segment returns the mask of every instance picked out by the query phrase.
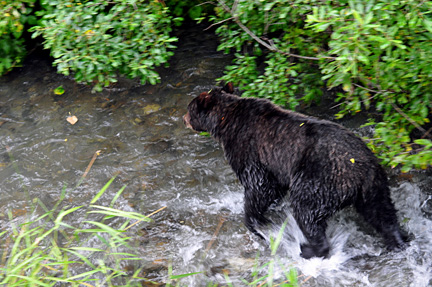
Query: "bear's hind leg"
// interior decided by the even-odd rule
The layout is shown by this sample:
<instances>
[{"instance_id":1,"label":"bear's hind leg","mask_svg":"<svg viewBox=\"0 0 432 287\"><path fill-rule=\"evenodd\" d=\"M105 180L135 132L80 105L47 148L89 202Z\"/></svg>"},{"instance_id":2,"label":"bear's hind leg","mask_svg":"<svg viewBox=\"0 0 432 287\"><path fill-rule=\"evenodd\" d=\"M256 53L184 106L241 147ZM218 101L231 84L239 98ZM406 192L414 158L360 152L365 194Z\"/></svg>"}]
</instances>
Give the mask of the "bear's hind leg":
<instances>
[{"instance_id":1,"label":"bear's hind leg","mask_svg":"<svg viewBox=\"0 0 432 287\"><path fill-rule=\"evenodd\" d=\"M391 200L389 191L386 187L380 190L374 190L374 194L366 198L359 198L355 204L356 209L364 218L372 226L382 235L389 250L404 250L408 245L408 236L401 231L397 218L396 210Z\"/></svg>"}]
</instances>

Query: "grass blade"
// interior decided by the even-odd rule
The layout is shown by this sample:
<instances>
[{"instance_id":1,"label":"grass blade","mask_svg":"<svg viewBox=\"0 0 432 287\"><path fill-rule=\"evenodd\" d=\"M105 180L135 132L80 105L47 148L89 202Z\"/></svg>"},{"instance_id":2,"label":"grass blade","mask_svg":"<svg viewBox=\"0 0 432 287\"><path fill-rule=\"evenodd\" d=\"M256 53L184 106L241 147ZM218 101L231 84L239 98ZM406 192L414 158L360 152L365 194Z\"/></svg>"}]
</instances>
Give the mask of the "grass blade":
<instances>
[{"instance_id":1,"label":"grass blade","mask_svg":"<svg viewBox=\"0 0 432 287\"><path fill-rule=\"evenodd\" d=\"M87 257L69 248L65 249L63 249L63 250L76 256L84 262L90 267L93 269L97 269L95 265L88 260ZM72 278L67 278L70 279Z\"/></svg>"},{"instance_id":2,"label":"grass blade","mask_svg":"<svg viewBox=\"0 0 432 287\"><path fill-rule=\"evenodd\" d=\"M53 285L45 283L44 282L36 279L35 278L21 275L10 275L10 277L14 277L23 279L27 282L34 284L37 284L39 286L46 286L48 287ZM31 284L30 286L32 286Z\"/></svg>"},{"instance_id":3,"label":"grass blade","mask_svg":"<svg viewBox=\"0 0 432 287\"><path fill-rule=\"evenodd\" d=\"M59 227L61 222L65 216L83 207L84 206L76 206L78 207L69 208L71 209L61 211L58 215L55 221L56 227L57 228Z\"/></svg>"},{"instance_id":4,"label":"grass blade","mask_svg":"<svg viewBox=\"0 0 432 287\"><path fill-rule=\"evenodd\" d=\"M196 272L184 274L176 275L171 275L170 278L172 280L180 279L191 276L199 274L201 274L204 272L202 271L198 272Z\"/></svg>"},{"instance_id":5,"label":"grass blade","mask_svg":"<svg viewBox=\"0 0 432 287\"><path fill-rule=\"evenodd\" d=\"M108 207L95 205L91 205L91 207L95 208L100 210L93 210L88 212L91 213L98 213L113 217L120 217L138 220L145 221L151 221L151 219L139 213L135 212L131 212L123 211L121 210Z\"/></svg>"},{"instance_id":6,"label":"grass blade","mask_svg":"<svg viewBox=\"0 0 432 287\"><path fill-rule=\"evenodd\" d=\"M116 194L113 198L109 206L112 208L113 207L115 202L117 201L118 197L122 194L125 189L127 185L124 185Z\"/></svg>"},{"instance_id":7,"label":"grass blade","mask_svg":"<svg viewBox=\"0 0 432 287\"><path fill-rule=\"evenodd\" d=\"M114 180L115 180L116 176L113 176L104 186L95 196L91 201L90 204L94 204L105 192Z\"/></svg>"}]
</instances>

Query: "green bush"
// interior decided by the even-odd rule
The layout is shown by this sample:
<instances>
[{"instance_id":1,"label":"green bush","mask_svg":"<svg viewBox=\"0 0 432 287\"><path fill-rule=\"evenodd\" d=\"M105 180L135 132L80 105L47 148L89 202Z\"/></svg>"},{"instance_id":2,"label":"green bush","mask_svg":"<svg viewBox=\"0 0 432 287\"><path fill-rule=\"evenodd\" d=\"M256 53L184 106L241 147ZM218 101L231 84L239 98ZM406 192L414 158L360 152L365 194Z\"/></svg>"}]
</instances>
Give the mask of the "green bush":
<instances>
[{"instance_id":1,"label":"green bush","mask_svg":"<svg viewBox=\"0 0 432 287\"><path fill-rule=\"evenodd\" d=\"M194 20L200 17L207 12L205 9L206 6L200 5L200 2L205 2L202 0L185 1L173 0L166 0L165 2L170 11L170 15L171 14L178 17L186 18L186 16L190 19Z\"/></svg>"},{"instance_id":2,"label":"green bush","mask_svg":"<svg viewBox=\"0 0 432 287\"><path fill-rule=\"evenodd\" d=\"M293 109L301 103L319 102L324 89L334 89L335 101L339 102L336 118L340 118L348 114L354 114L366 109L372 109L380 113L380 121L371 120L369 124L375 125L374 137L366 140L386 165L395 167L401 163L403 172L415 168L426 168L432 164L432 131L424 126L431 120L432 99L432 2L412 0L397 1L391 0L359 1L354 0L330 1L310 0L234 1L217 1L216 14L211 20L219 25L217 32L223 39L218 49L236 52L236 57L221 80L232 81L240 86L246 96L254 96L270 98L275 102Z\"/></svg>"},{"instance_id":3,"label":"green bush","mask_svg":"<svg viewBox=\"0 0 432 287\"><path fill-rule=\"evenodd\" d=\"M270 97L275 103L294 109L301 103L319 102L325 89L332 89L339 109L336 118L368 109L378 112L381 118L368 122L376 127L374 136L367 140L369 145L387 165L394 167L401 165L402 171L432 166L432 131L430 127L432 104L432 45L432 2L412 0L335 1L303 0L286 1L282 0L260 1L218 0L214 9L214 15L208 18L218 26L216 32L221 38L220 50L235 53L235 58L222 80L234 81L244 92L244 96ZM200 4L199 0L188 2L172 0L163 1L123 0L108 1L40 0L39 25L32 27L33 37L43 36L45 48L49 49L59 72L67 75L72 74L78 82L90 83L98 91L116 81L119 74L132 78L139 77L142 83L156 84L160 79L154 68L167 63L177 38L170 36L172 24L179 24L182 18L173 18L169 13L203 19L211 9ZM0 0L0 55L0 75L19 65L25 53L22 36L25 25L34 25L35 19L33 7L37 0Z\"/></svg>"},{"instance_id":4,"label":"green bush","mask_svg":"<svg viewBox=\"0 0 432 287\"><path fill-rule=\"evenodd\" d=\"M132 78L139 77L142 83L156 84L160 79L159 75L154 71L155 67L165 63L173 53L171 49L176 48L172 43L178 40L170 35L172 21L179 21L179 18L173 19L168 13L168 9L157 1L134 0L96 1L42 0L43 11L39 14L42 18L39 25L32 28L34 38L40 35L45 39L44 47L51 50L51 54L55 59L54 63L60 73L67 75L71 73L78 82L93 83L95 91L101 91L102 87L117 81L118 74Z\"/></svg>"},{"instance_id":5,"label":"green bush","mask_svg":"<svg viewBox=\"0 0 432 287\"><path fill-rule=\"evenodd\" d=\"M9 71L13 68L20 65L21 62L26 53L24 45L24 40L22 36L25 31L25 26L27 23L33 25L36 23L36 19L34 15L30 14L33 12L33 7L36 0L0 0L0 75L2 75Z\"/></svg>"}]
</instances>

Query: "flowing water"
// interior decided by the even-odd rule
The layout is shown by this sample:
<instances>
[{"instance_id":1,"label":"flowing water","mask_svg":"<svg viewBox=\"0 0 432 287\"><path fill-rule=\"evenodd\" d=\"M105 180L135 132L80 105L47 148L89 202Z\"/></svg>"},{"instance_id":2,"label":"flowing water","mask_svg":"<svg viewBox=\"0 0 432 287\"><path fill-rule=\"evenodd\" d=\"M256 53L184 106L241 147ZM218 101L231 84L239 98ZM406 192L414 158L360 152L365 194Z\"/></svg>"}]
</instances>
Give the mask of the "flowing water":
<instances>
[{"instance_id":1,"label":"flowing water","mask_svg":"<svg viewBox=\"0 0 432 287\"><path fill-rule=\"evenodd\" d=\"M23 67L0 79L0 225L4 231L10 224L7 214L11 210L15 221L21 222L30 211L32 198L38 198L50 208L59 199L62 188L67 183L66 202L73 206L87 204L111 177L118 174L113 184L99 201L107 206L121 186L127 184L126 190L117 201L116 208L148 214L166 205L164 210L153 216L154 222L139 225L135 234L137 252L142 257L145 276L164 283L171 263L174 275L204 271L181 281L185 286L205 286L207 282L218 282L224 286L228 280L236 286L246 285L241 279L251 280L251 273L257 263L260 267L273 258L268 244L253 237L242 224L242 188L224 159L222 148L210 138L198 135L183 127L182 117L190 100L201 92L209 90L230 61L230 57L216 52L216 39L198 30L180 33L181 41L169 68L160 70L163 79L158 86L142 86L135 81L122 79L116 86L93 95L90 88L76 83L69 78L57 74L45 57L32 56ZM284 278L284 268L297 268L302 286L432 286L432 181L430 171L413 173L403 177L391 173L392 193L404 229L412 235L410 248L400 253L387 252L380 239L350 207L337 215L329 222L328 234L332 247L332 258L305 260L299 257L299 242L303 238L293 220L289 220L281 246L276 253L275 282ZM98 149L100 153L80 186L72 189L83 175L93 156ZM305 111L317 116L330 118L332 113L324 108L312 108ZM357 129L363 119L347 119L343 124L361 133L368 130ZM55 95L53 90L62 84L65 91L64 95ZM77 116L78 122L72 125L65 120L71 115ZM81 219L79 213L68 220L72 223Z\"/></svg>"}]
</instances>

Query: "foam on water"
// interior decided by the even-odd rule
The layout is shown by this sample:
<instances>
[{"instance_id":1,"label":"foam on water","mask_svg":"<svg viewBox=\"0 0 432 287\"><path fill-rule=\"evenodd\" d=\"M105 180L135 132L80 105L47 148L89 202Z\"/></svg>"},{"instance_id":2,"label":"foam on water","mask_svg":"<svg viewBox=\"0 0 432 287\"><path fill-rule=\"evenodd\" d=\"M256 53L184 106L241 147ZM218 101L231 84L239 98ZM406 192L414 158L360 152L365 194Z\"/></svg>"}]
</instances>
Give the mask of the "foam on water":
<instances>
[{"instance_id":1,"label":"foam on water","mask_svg":"<svg viewBox=\"0 0 432 287\"><path fill-rule=\"evenodd\" d=\"M276 269L274 276L275 280L284 280L284 272L293 265L302 277L298 280L305 286L402 286L425 287L430 286L432 277L432 221L425 217L421 209L427 197L415 183L404 183L392 190L393 197L403 228L413 237L408 248L401 252L391 252L387 251L381 237L367 225L359 215L351 207L343 211L330 220L328 225L327 234L331 247L330 258L326 259L320 258L305 259L300 256L300 244L306 240L290 212L286 212L287 222L284 232L284 236L276 255L278 264L274 265ZM241 230L230 229L217 236L218 246L207 251L203 258L203 251L210 240L210 236L204 232L186 231L190 234L187 242L181 246L179 252L182 256L188 272L199 271L216 265L235 270L239 274L231 274L229 279L238 285L243 286L239 278L244 278L245 274L250 273L254 264L253 259L243 258L244 249L249 248L261 253L261 262L268 262L272 259L269 244L253 237L253 242L246 247L242 239L247 233L243 226ZM242 213L238 211L242 203L242 193L226 190L218 196L211 199L209 212L220 210L231 210L236 220L241 220ZM201 286L210 279L203 275L189 279L190 285ZM262 234L272 234L267 237L269 243L271 237L276 238L280 229L280 225L276 225L266 231L261 229ZM213 280L224 282L225 278L218 273L211 276ZM288 209L278 208L277 212Z\"/></svg>"},{"instance_id":2,"label":"foam on water","mask_svg":"<svg viewBox=\"0 0 432 287\"><path fill-rule=\"evenodd\" d=\"M432 277L432 221L424 216L421 210L422 205L426 203L427 196L423 194L417 185L406 182L393 189L392 193L396 208L399 210L399 217L404 229L409 232L412 239L408 248L401 252L387 252L380 236L371 230L365 230L362 221L353 210L344 211L329 222L327 233L331 247L330 259L315 258L308 260L301 258L299 245L304 239L299 227L294 223L288 224L285 233L290 233L289 240L284 241L279 253L288 262L293 260L300 273L306 276L311 276L316 279L310 286L322 286L323 282L329 283L334 286L346 286L354 283L358 286L430 286ZM291 215L288 222L295 222ZM272 232L276 236L278 229Z\"/></svg>"}]
</instances>

